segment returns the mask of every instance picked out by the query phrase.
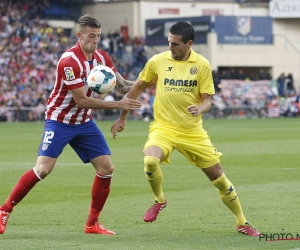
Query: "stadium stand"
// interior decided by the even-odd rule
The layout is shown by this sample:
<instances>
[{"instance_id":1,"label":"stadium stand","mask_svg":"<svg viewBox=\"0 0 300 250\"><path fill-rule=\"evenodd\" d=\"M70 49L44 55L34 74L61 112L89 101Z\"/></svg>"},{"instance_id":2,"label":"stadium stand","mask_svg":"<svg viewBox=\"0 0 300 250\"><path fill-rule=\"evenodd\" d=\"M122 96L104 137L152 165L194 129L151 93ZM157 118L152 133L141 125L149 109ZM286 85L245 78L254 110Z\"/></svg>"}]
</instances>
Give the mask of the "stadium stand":
<instances>
[{"instance_id":1,"label":"stadium stand","mask_svg":"<svg viewBox=\"0 0 300 250\"><path fill-rule=\"evenodd\" d=\"M43 121L46 102L55 81L55 72L56 64L61 54L68 48L76 42L76 38L71 32L59 27L51 27L46 21L50 19L76 20L80 11L80 5L86 1L64 1L33 0L29 1L11 1L7 3L0 3L0 113L0 121L10 122L23 121ZM213 98L213 106L211 111L204 115L208 118L255 117L294 117L299 116L299 104L300 96L293 84L293 79L291 74L284 75L283 79L272 80L272 76L262 71L257 76L247 75L242 69L237 73L228 68L214 74L216 94ZM119 30L112 33L103 35L99 46L110 54L118 70L125 78L135 80L147 60L147 47L143 38L125 38ZM270 92L261 99L250 99L237 94L227 97L222 94L221 87L223 82L228 79L239 80L266 80L270 82ZM155 89L143 93L141 97L145 105L134 113L132 118L148 120L152 118L152 104L155 93ZM95 119L107 119L116 113L105 114L101 111L95 111ZM110 95L115 99L119 99L123 96L114 90ZM284 87L279 85L282 80ZM73 2L78 4L69 4ZM273 80L273 88L271 85Z\"/></svg>"}]
</instances>

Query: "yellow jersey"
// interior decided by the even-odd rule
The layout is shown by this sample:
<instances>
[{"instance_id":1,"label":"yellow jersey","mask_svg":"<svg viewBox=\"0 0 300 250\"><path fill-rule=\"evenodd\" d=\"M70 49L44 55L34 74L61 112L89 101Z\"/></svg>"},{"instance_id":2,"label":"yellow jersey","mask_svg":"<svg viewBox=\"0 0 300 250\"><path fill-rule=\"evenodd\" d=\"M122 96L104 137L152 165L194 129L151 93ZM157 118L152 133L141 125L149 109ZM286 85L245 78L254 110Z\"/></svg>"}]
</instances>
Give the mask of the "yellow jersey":
<instances>
[{"instance_id":1,"label":"yellow jersey","mask_svg":"<svg viewBox=\"0 0 300 250\"><path fill-rule=\"evenodd\" d=\"M201 99L200 95L205 93L211 95L215 93L210 64L207 59L191 50L191 53L187 61L180 61L172 59L170 51L164 52L154 56L147 62L144 68L139 75L139 79L146 82L150 82L155 76L158 76L156 87L156 93L154 101L154 121L151 126L182 131L189 131L202 129L202 114L194 117L187 111L187 107L193 104L198 105L201 103Z\"/></svg>"}]
</instances>

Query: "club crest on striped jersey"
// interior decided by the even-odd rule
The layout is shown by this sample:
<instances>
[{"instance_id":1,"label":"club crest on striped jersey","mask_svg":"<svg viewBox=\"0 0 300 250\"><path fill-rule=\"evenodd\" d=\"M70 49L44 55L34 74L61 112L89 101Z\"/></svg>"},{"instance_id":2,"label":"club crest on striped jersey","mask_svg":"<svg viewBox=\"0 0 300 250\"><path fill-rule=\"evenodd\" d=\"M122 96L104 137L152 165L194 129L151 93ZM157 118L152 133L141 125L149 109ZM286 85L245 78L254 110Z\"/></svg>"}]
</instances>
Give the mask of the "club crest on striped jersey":
<instances>
[{"instance_id":1,"label":"club crest on striped jersey","mask_svg":"<svg viewBox=\"0 0 300 250\"><path fill-rule=\"evenodd\" d=\"M66 77L67 80L74 80L75 78L74 72L72 67L64 67L64 70Z\"/></svg>"},{"instance_id":2,"label":"club crest on striped jersey","mask_svg":"<svg viewBox=\"0 0 300 250\"><path fill-rule=\"evenodd\" d=\"M196 75L198 72L198 68L191 68L190 71L191 76L192 75Z\"/></svg>"}]
</instances>

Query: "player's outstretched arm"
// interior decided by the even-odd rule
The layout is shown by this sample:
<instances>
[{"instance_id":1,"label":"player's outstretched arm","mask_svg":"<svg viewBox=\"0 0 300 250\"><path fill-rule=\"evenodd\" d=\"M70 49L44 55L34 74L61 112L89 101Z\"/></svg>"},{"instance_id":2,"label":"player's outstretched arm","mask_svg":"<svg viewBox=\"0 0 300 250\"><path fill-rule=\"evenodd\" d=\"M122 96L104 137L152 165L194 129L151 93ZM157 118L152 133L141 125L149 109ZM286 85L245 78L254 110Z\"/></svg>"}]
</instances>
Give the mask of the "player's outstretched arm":
<instances>
[{"instance_id":1,"label":"player's outstretched arm","mask_svg":"<svg viewBox=\"0 0 300 250\"><path fill-rule=\"evenodd\" d=\"M127 95L121 100L130 98L131 99L137 99L141 92L145 89L156 85L157 79L157 77L156 77L150 82L146 82L142 81L138 78L135 83L127 94ZM126 120L129 113L129 111L127 110L123 110L120 115L120 116L117 120L112 126L111 129L111 133L113 134L113 138L115 139L117 135L117 133L123 131L126 125Z\"/></svg>"},{"instance_id":2,"label":"player's outstretched arm","mask_svg":"<svg viewBox=\"0 0 300 250\"><path fill-rule=\"evenodd\" d=\"M134 110L140 108L142 105L142 103L136 100L131 99L127 98L123 98L122 100L118 101L106 101L99 99L88 97L86 95L86 91L84 87L81 87L76 89L70 90L70 91L76 103L80 108L95 109L117 109L125 111L126 110Z\"/></svg>"}]
</instances>

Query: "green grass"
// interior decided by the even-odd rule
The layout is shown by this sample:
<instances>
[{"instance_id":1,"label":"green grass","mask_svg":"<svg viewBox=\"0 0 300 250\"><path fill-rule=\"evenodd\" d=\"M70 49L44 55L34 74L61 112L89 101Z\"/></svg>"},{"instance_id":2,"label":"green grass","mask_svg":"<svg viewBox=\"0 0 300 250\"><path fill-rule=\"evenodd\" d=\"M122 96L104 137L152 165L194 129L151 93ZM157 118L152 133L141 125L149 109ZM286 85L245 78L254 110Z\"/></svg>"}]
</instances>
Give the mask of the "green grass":
<instances>
[{"instance_id":1,"label":"green grass","mask_svg":"<svg viewBox=\"0 0 300 250\"><path fill-rule=\"evenodd\" d=\"M116 232L116 236L84 235L83 228L89 208L91 187L95 172L90 164L84 165L68 145L62 153L53 172L44 181L40 182L16 208L11 215L5 235L0 235L0 249L8 250L19 249L76 249L139 250L148 249L171 250L175 249L198 250L299 249L299 241L279 241L271 242L241 235L236 232L235 220L232 214L221 202L217 191L200 170L193 166L181 155L175 152L171 155L171 165L162 165L164 176L164 191L168 200L168 207L161 212L157 221L153 223L143 223L143 214L150 204L152 195L143 174L143 146L147 136L149 123L141 121L128 121L126 129L114 141L109 131L113 121L107 121L97 123L106 136L111 149L115 170L111 188L111 193L101 215L101 222L108 228ZM255 120L237 119L235 120L205 120L204 125L214 144L223 154L221 161L225 172L236 188L246 216L263 234L285 233L300 234L299 219L300 195L300 173L299 169L300 149L300 119L275 119ZM43 123L0 123L0 205L4 202L13 187L23 173L34 166L43 127Z\"/></svg>"}]
</instances>

